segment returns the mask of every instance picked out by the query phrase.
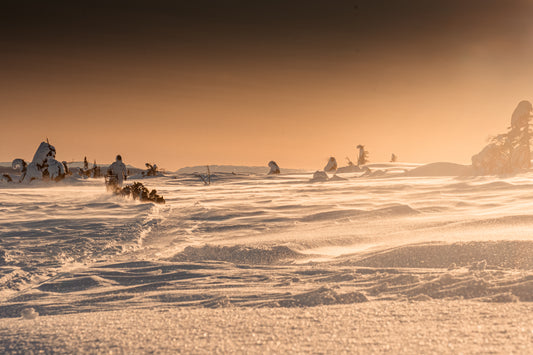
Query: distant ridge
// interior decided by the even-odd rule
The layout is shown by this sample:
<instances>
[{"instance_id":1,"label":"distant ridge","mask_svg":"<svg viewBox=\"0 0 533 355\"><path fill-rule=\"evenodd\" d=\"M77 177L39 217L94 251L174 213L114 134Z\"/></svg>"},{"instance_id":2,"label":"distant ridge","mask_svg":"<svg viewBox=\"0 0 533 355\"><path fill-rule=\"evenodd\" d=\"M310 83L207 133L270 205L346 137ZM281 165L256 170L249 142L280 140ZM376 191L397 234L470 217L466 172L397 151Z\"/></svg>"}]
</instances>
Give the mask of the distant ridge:
<instances>
[{"instance_id":1,"label":"distant ridge","mask_svg":"<svg viewBox=\"0 0 533 355\"><path fill-rule=\"evenodd\" d=\"M266 175L270 170L268 166L245 166L223 165L209 165L210 173L233 173L264 174ZM181 174L206 173L206 165L200 165L199 166L185 167L180 169L175 172ZM308 170L300 169L287 169L281 168L281 173L297 173L308 172Z\"/></svg>"},{"instance_id":2,"label":"distant ridge","mask_svg":"<svg viewBox=\"0 0 533 355\"><path fill-rule=\"evenodd\" d=\"M260 174L266 174L270 171L268 165L262 166L248 166L226 165L208 165L212 173L218 172L221 173L237 173ZM200 165L181 168L175 172L181 174L204 173L206 172L206 165ZM281 168L281 173L298 173L309 172L309 170L301 169L287 169ZM77 161L75 162L69 162L68 166L72 168L79 168L83 167L83 161ZM7 168L11 168L12 162L0 162L0 167ZM141 171L145 169L127 165L127 169L137 170ZM110 164L102 163L104 164L97 163L98 166L102 168L107 168ZM89 162L89 167L92 167L92 162Z\"/></svg>"}]
</instances>

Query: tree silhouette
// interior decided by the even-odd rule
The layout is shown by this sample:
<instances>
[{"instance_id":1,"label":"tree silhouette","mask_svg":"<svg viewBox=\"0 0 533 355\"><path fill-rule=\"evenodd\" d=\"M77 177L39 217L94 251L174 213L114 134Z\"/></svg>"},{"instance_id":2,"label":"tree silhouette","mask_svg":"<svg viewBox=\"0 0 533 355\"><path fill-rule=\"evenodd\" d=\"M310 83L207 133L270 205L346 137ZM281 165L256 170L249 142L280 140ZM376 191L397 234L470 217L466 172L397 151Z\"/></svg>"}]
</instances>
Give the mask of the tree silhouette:
<instances>
[{"instance_id":1,"label":"tree silhouette","mask_svg":"<svg viewBox=\"0 0 533 355\"><path fill-rule=\"evenodd\" d=\"M358 160L357 165L359 166L364 165L369 162L368 158L369 154L368 151L365 150L364 145L359 145L358 144L357 149L359 149Z\"/></svg>"},{"instance_id":2,"label":"tree silhouette","mask_svg":"<svg viewBox=\"0 0 533 355\"><path fill-rule=\"evenodd\" d=\"M472 165L477 173L486 174L498 174L511 173L529 169L531 166L531 152L530 148L531 132L530 127L531 111L533 111L533 105L528 101L521 101L514 110L511 120L511 126L507 133L497 135L491 139L489 144L479 153L472 157Z\"/></svg>"},{"instance_id":3,"label":"tree silhouette","mask_svg":"<svg viewBox=\"0 0 533 355\"><path fill-rule=\"evenodd\" d=\"M328 172L332 172L336 171L338 166L337 167L337 162L335 157L330 157L327 164L324 168L324 171Z\"/></svg>"}]
</instances>

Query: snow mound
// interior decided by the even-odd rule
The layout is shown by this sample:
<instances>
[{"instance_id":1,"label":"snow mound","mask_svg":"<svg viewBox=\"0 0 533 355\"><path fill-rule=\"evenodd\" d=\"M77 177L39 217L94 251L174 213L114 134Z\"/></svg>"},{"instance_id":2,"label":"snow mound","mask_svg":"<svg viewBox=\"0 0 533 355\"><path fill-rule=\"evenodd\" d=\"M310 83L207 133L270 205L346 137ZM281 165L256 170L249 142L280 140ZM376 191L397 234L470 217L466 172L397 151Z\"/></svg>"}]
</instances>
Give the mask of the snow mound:
<instances>
[{"instance_id":1,"label":"snow mound","mask_svg":"<svg viewBox=\"0 0 533 355\"><path fill-rule=\"evenodd\" d=\"M533 281L526 277L516 280L499 280L490 274L477 274L468 272L466 273L444 274L419 283L413 287L400 291L410 299L426 296L435 299L479 299L483 301L496 302L508 302L525 301L529 302L533 301Z\"/></svg>"},{"instance_id":2,"label":"snow mound","mask_svg":"<svg viewBox=\"0 0 533 355\"><path fill-rule=\"evenodd\" d=\"M276 264L304 257L304 255L294 251L286 246L256 247L252 247L243 245L227 246L219 246L205 245L201 247L187 247L180 253L171 258L171 261L224 261L239 264Z\"/></svg>"},{"instance_id":3,"label":"snow mound","mask_svg":"<svg viewBox=\"0 0 533 355\"><path fill-rule=\"evenodd\" d=\"M82 291L94 288L103 287L109 286L115 283L97 276L92 275L90 276L86 276L74 277L65 279L55 282L48 282L43 284L38 287L39 290L43 291L60 293Z\"/></svg>"},{"instance_id":4,"label":"snow mound","mask_svg":"<svg viewBox=\"0 0 533 355\"><path fill-rule=\"evenodd\" d=\"M454 163L444 162L440 162L436 163L432 163L415 168L405 173L406 176L420 177L425 176L470 176L474 175L474 171L472 165L463 165Z\"/></svg>"},{"instance_id":5,"label":"snow mound","mask_svg":"<svg viewBox=\"0 0 533 355\"><path fill-rule=\"evenodd\" d=\"M389 217L413 215L421 213L407 205L398 204L400 205L390 206L367 211L356 209L351 209L335 210L331 211L314 213L303 217L299 220L302 222L315 222L363 217L369 218L386 216Z\"/></svg>"},{"instance_id":6,"label":"snow mound","mask_svg":"<svg viewBox=\"0 0 533 355\"><path fill-rule=\"evenodd\" d=\"M310 179L310 182L324 182L329 180L329 178L326 172L322 171L315 171L315 173L313 175L312 179Z\"/></svg>"},{"instance_id":7,"label":"snow mound","mask_svg":"<svg viewBox=\"0 0 533 355\"><path fill-rule=\"evenodd\" d=\"M368 301L367 297L361 292L349 292L340 294L331 288L324 286L314 290L290 296L289 298L278 301L279 306L284 307L308 307L324 305L361 303Z\"/></svg>"},{"instance_id":8,"label":"snow mound","mask_svg":"<svg viewBox=\"0 0 533 355\"><path fill-rule=\"evenodd\" d=\"M340 176L335 174L336 175L334 175L328 180L331 181L346 181L349 179L341 177Z\"/></svg>"},{"instance_id":9,"label":"snow mound","mask_svg":"<svg viewBox=\"0 0 533 355\"><path fill-rule=\"evenodd\" d=\"M347 166L341 167L337 169L337 173L352 173L365 171L363 169L358 166L354 165L350 165L352 166Z\"/></svg>"},{"instance_id":10,"label":"snow mound","mask_svg":"<svg viewBox=\"0 0 533 355\"><path fill-rule=\"evenodd\" d=\"M532 270L533 268L533 241L490 241L484 242L472 241L450 244L438 243L414 245L409 245L387 250L368 256L356 263L361 266L384 267L437 268L449 268L453 263L455 267L467 267L472 270L482 270L486 268L506 268Z\"/></svg>"},{"instance_id":11,"label":"snow mound","mask_svg":"<svg viewBox=\"0 0 533 355\"><path fill-rule=\"evenodd\" d=\"M498 294L487 297L483 299L482 300L482 301L489 302L508 303L513 302L518 302L519 298L511 293L512 292L506 292L504 293Z\"/></svg>"},{"instance_id":12,"label":"snow mound","mask_svg":"<svg viewBox=\"0 0 533 355\"><path fill-rule=\"evenodd\" d=\"M8 262L8 255L6 251L2 249L0 249L0 266L6 265Z\"/></svg>"},{"instance_id":13,"label":"snow mound","mask_svg":"<svg viewBox=\"0 0 533 355\"><path fill-rule=\"evenodd\" d=\"M36 319L39 315L39 313L34 310L36 309L32 308L26 308L21 311L21 315L23 319L30 320Z\"/></svg>"}]
</instances>

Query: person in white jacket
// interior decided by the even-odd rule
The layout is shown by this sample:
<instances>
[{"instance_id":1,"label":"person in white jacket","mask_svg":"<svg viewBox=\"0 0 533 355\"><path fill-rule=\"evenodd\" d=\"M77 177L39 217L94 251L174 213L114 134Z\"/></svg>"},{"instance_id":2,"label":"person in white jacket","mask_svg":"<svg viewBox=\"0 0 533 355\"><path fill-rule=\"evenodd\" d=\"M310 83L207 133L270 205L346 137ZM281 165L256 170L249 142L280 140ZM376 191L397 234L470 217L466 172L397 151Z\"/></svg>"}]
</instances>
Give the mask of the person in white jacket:
<instances>
[{"instance_id":1,"label":"person in white jacket","mask_svg":"<svg viewBox=\"0 0 533 355\"><path fill-rule=\"evenodd\" d=\"M123 183L123 181L127 179L127 170L125 165L122 161L122 159L121 155L117 155L116 157L116 161L110 165L107 171L108 176L111 176L115 179L117 187L121 187Z\"/></svg>"}]
</instances>

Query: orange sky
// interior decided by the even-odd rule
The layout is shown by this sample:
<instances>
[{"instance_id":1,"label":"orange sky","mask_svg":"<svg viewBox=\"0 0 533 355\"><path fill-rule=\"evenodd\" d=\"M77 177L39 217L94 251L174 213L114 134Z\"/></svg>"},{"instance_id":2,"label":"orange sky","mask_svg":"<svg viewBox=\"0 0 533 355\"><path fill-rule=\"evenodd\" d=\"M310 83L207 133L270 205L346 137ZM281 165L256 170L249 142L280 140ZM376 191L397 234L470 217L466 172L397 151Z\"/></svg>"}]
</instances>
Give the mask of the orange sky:
<instances>
[{"instance_id":1,"label":"orange sky","mask_svg":"<svg viewBox=\"0 0 533 355\"><path fill-rule=\"evenodd\" d=\"M87 23L43 21L44 33L37 26L5 25L9 33L0 39L0 50L7 55L0 59L0 120L0 162L20 157L30 160L40 141L46 138L56 147L58 160L83 160L83 156L105 163L121 153L126 162L140 167L149 161L171 170L185 166L209 164L262 165L273 159L282 167L319 169L325 165L328 157L334 155L342 166L345 156L355 159L355 145L365 144L372 162L387 161L393 151L402 161L417 162L451 161L468 164L472 155L480 151L491 134L503 133L509 123L511 114L519 100L533 100L533 23L530 2L518 1L476 1L483 8L463 7L458 0L428 14L422 0L407 8L375 7L371 1L329 3L316 1L302 16L298 7L284 8L287 16L279 18L278 1L266 8L245 8L237 17L225 18L233 9L214 9L208 16L198 9L190 10L186 18L162 17L161 13L148 13L145 27L137 25L145 14L140 7L126 15L124 29L97 11L89 12ZM100 21L96 31L92 26L95 19Z\"/></svg>"}]
</instances>

